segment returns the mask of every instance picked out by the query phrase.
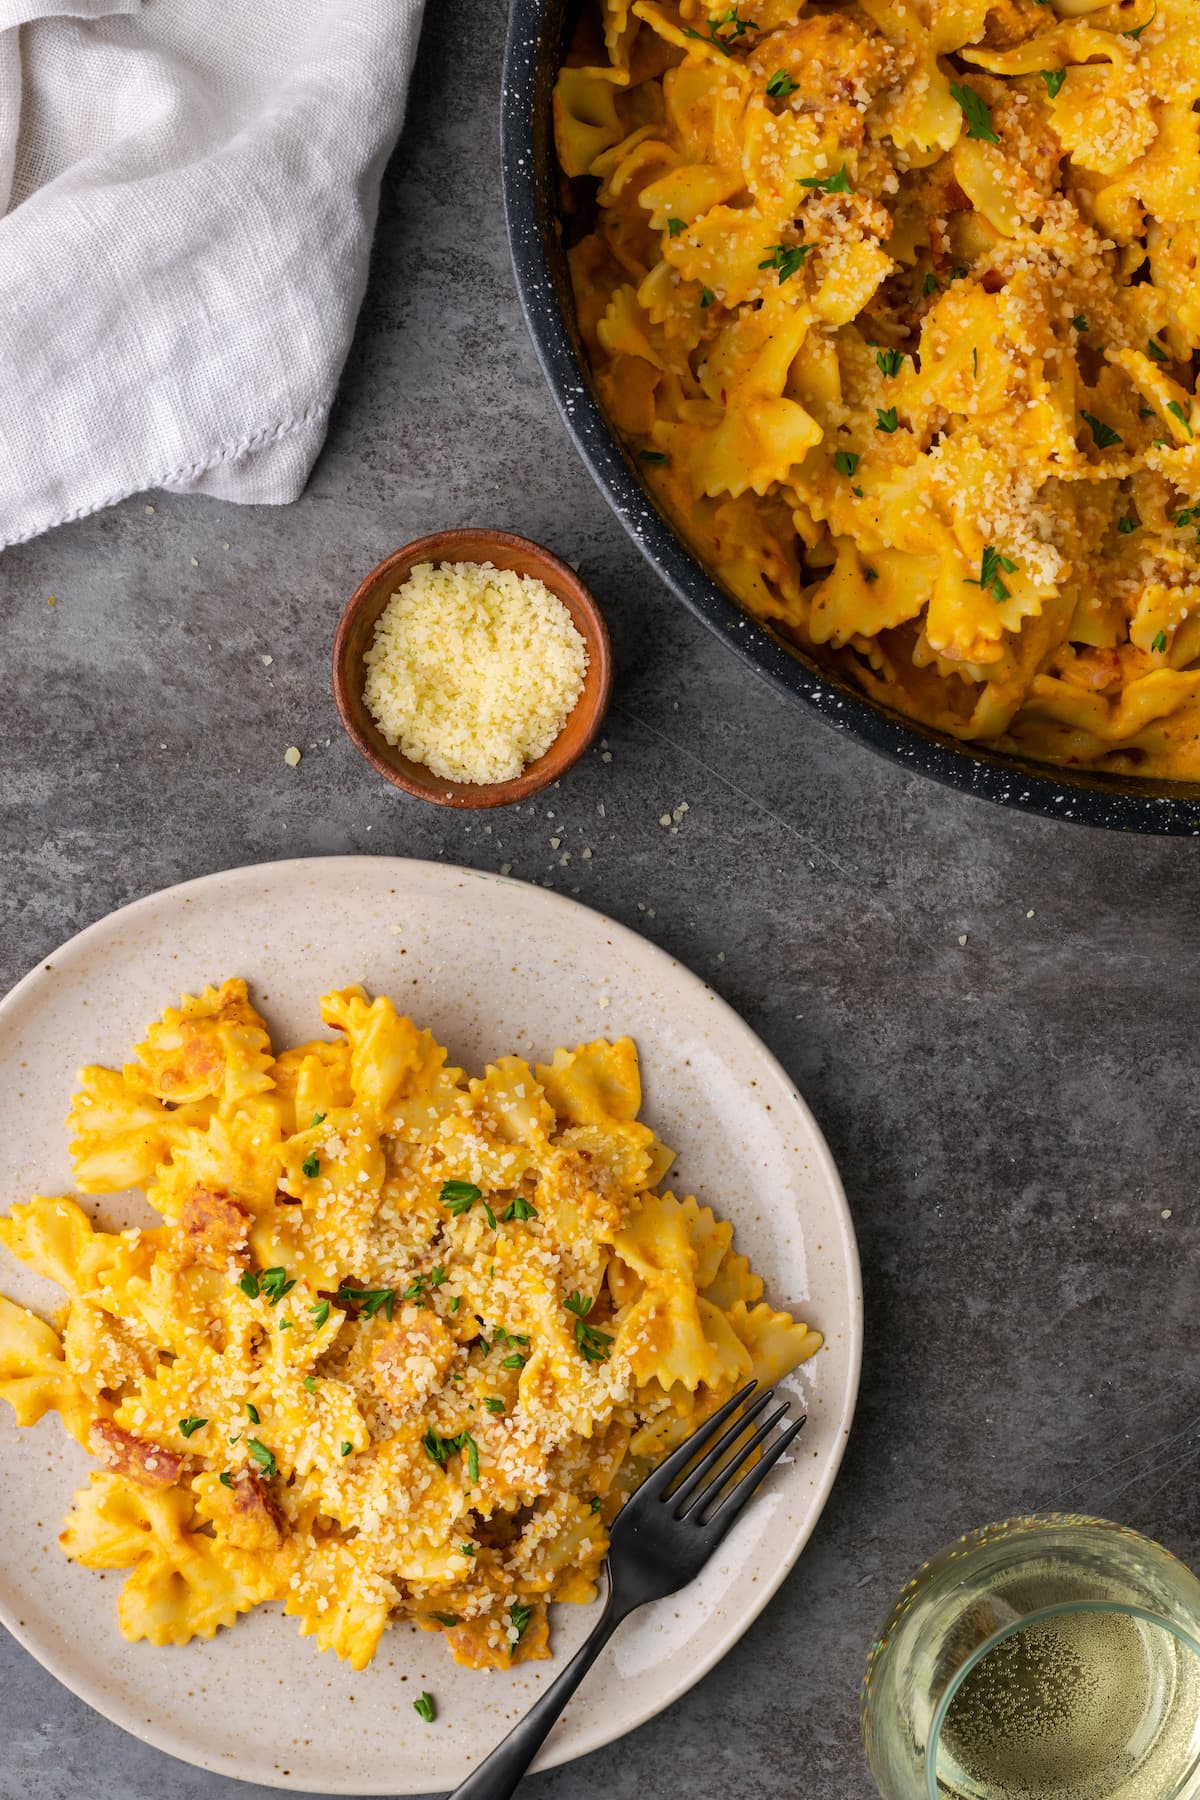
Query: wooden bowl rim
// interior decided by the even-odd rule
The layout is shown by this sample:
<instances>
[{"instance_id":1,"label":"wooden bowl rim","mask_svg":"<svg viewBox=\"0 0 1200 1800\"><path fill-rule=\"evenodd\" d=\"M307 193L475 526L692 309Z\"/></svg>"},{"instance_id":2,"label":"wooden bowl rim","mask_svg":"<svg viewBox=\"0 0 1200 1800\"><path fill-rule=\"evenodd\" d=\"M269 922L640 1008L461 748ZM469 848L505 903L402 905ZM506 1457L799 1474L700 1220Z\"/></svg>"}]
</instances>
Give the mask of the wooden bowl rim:
<instances>
[{"instance_id":1,"label":"wooden bowl rim","mask_svg":"<svg viewBox=\"0 0 1200 1800\"><path fill-rule=\"evenodd\" d=\"M419 799L457 809L488 809L528 799L555 783L594 744L608 706L613 675L611 642L605 618L592 592L571 567L543 545L518 534L484 528L460 528L427 534L399 547L370 570L350 596L339 621L332 647L332 688L341 723L353 745L377 773L394 786ZM392 579L399 585L420 562L490 561L498 568L512 568L517 557L539 565L523 571L543 581L568 610L587 647L590 661L582 692L553 744L517 777L493 784L471 784L443 780L387 744L380 733L378 744L363 732L353 714L351 699L353 674L349 667L351 636L361 614ZM576 743L564 750L564 741L574 736L570 727L584 706L589 715Z\"/></svg>"}]
</instances>

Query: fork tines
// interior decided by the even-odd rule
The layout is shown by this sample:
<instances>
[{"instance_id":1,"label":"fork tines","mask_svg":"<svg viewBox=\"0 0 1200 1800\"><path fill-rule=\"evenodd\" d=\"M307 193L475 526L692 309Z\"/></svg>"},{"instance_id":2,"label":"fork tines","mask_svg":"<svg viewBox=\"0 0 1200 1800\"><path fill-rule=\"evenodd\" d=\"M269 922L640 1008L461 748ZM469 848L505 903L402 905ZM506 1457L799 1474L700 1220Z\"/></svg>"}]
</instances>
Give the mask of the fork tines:
<instances>
[{"instance_id":1,"label":"fork tines","mask_svg":"<svg viewBox=\"0 0 1200 1800\"><path fill-rule=\"evenodd\" d=\"M724 1532L806 1423L806 1414L790 1422L770 1443L766 1442L788 1415L789 1401L785 1398L764 1420L762 1416L776 1395L769 1387L750 1400L757 1384L753 1381L720 1408L652 1474L645 1485L669 1506L674 1519L691 1521L705 1531ZM747 1433L756 1420L761 1421L748 1438ZM725 1432L720 1428L732 1419Z\"/></svg>"}]
</instances>

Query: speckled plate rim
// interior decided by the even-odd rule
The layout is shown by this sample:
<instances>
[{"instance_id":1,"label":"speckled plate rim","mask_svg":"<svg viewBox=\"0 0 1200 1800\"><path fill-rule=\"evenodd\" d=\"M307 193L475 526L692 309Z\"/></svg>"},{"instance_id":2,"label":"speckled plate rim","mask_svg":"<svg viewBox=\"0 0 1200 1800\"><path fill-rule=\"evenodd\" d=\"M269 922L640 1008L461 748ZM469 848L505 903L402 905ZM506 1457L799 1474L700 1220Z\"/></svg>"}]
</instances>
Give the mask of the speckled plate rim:
<instances>
[{"instance_id":1,"label":"speckled plate rim","mask_svg":"<svg viewBox=\"0 0 1200 1800\"><path fill-rule=\"evenodd\" d=\"M807 704L833 729L849 733L885 758L952 788L1027 812L1104 828L1159 835L1200 836L1200 783L1163 783L1038 764L937 733L868 699L849 684L822 670L745 613L678 534L604 414L577 340L557 214L558 173L550 124L550 95L558 61L559 23L578 0L511 0L502 89L502 179L509 244L523 317L548 385L576 449L603 496L655 571L682 603L775 688Z\"/></svg>"},{"instance_id":2,"label":"speckled plate rim","mask_svg":"<svg viewBox=\"0 0 1200 1800\"><path fill-rule=\"evenodd\" d=\"M440 927L448 931L449 984L457 979L461 952L454 953L454 902L467 889L473 914L485 903L493 934L507 922L515 928L505 947L519 940L515 922L536 920L539 937L557 943L572 969L586 969L598 951L601 982L619 986L621 970L629 972L630 994L661 992L672 999L672 1042L687 1022L693 1043L718 1065L729 1119L750 1118L755 1135L803 1156L803 1167L782 1170L772 1197L811 1177L817 1201L812 1214L832 1241L814 1245L826 1258L827 1270L809 1298L811 1317L835 1343L835 1388L826 1394L821 1369L826 1353L797 1373L809 1406L811 1439L815 1396L820 1444L804 1495L799 1465L784 1466L728 1539L727 1566L712 1573L714 1595L700 1596L710 1571L680 1595L629 1620L604 1656L619 1658L624 1635L645 1628L649 1635L634 1644L630 1679L622 1669L614 1706L603 1657L534 1766L547 1769L594 1750L650 1720L699 1681L744 1633L792 1569L822 1512L840 1464L855 1407L862 1357L863 1319L861 1277L853 1224L836 1166L819 1128L786 1072L735 1011L699 978L641 936L572 899L490 873L449 865L386 857L329 857L258 864L216 873L150 894L90 925L48 956L0 1002L0 1069L8 1093L19 1091L21 1076L7 1052L24 1019L55 1018L75 992L81 970L94 955L121 956L121 947L147 933L162 957L177 967L174 986L195 987L185 950L189 920L219 902L222 933L230 920L220 973L243 972L254 986L255 945L239 940L239 905L258 906L258 925L267 935L280 902L304 909L304 929L313 930L313 895L331 898L339 923L370 904L391 905L400 917L408 906L435 895ZM410 1699L428 1675L420 1672L406 1692L390 1690L387 1746L378 1754L359 1753L368 1708L340 1708L330 1730L353 1719L355 1756L334 1768L293 1769L303 1754L285 1748L269 1763L245 1732L221 1744L156 1716L150 1696L135 1688L137 1706L105 1687L105 1676L124 1659L203 1656L217 1645L245 1645L246 1666L238 1665L238 1682L276 1676L285 1659L289 1686L302 1682L312 1646L295 1636L295 1623L269 1617L277 1608L261 1608L205 1645L165 1651L123 1644L116 1632L111 1584L104 1586L96 1620L79 1616L93 1606L92 1594L75 1577L99 1587L98 1577L58 1558L51 1528L45 1534L42 1581L50 1608L72 1607L69 1657L18 1614L34 1608L12 1592L16 1545L25 1561L31 1548L17 1525L0 1537L0 1620L25 1648L79 1698L138 1738L201 1769L304 1793L419 1794L453 1787L556 1673L595 1619L590 1608L556 1608L557 1653L550 1663L524 1665L508 1677L508 1711L489 1703L505 1692L494 1685L470 1689L471 1709L485 1718L464 1762L461 1741L429 1763L430 1738L419 1740L406 1765L403 1744L391 1737L392 1715L411 1726ZM702 1198L716 1198L734 1222L743 1248L755 1249L748 1237L761 1229L801 1234L800 1264L807 1271L812 1250L799 1206L777 1214L761 1199L706 1195L702 1181L693 1183ZM71 1466L71 1482L59 1468L44 1477L33 1504L57 1522L88 1462L51 1418L20 1437L53 1431L39 1446ZM14 1173L7 1145L0 1139L0 1196L19 1198L29 1187L29 1155ZM139 1025L172 997L158 974L149 1006L144 991L128 998ZM61 1071L61 1099L73 1084L75 1063L99 1052L95 1026L90 1024L84 1042ZM104 1055L119 1063L129 1040L116 1022L102 1030ZM286 1704L270 1685L254 1702L261 1718L276 1719ZM322 977L295 970L295 993L312 1005ZM0 1449L9 1454L18 1437L7 1406L0 1407ZM660 1095L645 1110L660 1128L670 1117L671 1102ZM15 1263L0 1249L0 1286L13 1294ZM597 1016L593 1034L623 1029L615 1004L612 1013ZM180 1670L180 1678L208 1693L198 1660ZM705 1629L704 1642L679 1654L680 1635ZM765 1267L768 1296L778 1302L789 1297ZM437 1675L444 1688L449 1659L438 1648ZM353 1682L361 1688L385 1659L381 1656ZM475 1682L496 1684L500 1677L451 1671ZM722 1155L739 1125L722 1123ZM643 1063L649 1086L656 1081L652 1054ZM409 1640L423 1646L436 1641L412 1629ZM345 1669L326 1654L318 1670ZM0 1498L4 1497L5 1459L0 1457ZM53 1133L65 1149L66 1134L56 1122ZM91 1628L102 1635L98 1645L86 1645ZM275 995L279 1008L300 1002ZM579 1041L564 1024L562 1041ZM17 1280L15 1297L29 1303ZM344 1703L348 1676L336 1696ZM40 1283L39 1295L59 1291ZM747 1223L747 1206L760 1208ZM791 1477L796 1492L781 1488Z\"/></svg>"}]
</instances>

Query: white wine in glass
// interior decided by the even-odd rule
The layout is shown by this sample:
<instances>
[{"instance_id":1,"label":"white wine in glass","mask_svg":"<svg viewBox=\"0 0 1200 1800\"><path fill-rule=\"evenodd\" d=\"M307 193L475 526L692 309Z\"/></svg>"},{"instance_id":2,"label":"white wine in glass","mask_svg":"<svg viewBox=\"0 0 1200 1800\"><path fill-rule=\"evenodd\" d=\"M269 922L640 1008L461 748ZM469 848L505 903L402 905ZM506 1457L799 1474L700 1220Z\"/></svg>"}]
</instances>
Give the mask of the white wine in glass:
<instances>
[{"instance_id":1,"label":"white wine in glass","mask_svg":"<svg viewBox=\"0 0 1200 1800\"><path fill-rule=\"evenodd\" d=\"M871 1653L863 1693L864 1731L871 1770L885 1800L1200 1800L1200 1582L1161 1546L1109 1522L1066 1515L1036 1515L973 1532L925 1566L907 1586Z\"/></svg>"}]
</instances>

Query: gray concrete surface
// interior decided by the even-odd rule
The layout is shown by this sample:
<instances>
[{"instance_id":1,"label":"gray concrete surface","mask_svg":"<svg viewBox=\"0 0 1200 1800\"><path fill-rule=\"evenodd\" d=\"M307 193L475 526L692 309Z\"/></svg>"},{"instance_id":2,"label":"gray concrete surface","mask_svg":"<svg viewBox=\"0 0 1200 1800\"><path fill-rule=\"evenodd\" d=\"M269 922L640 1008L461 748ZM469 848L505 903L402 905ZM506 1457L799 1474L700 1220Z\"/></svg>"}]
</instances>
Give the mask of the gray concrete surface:
<instances>
[{"instance_id":1,"label":"gray concrete surface","mask_svg":"<svg viewBox=\"0 0 1200 1800\"><path fill-rule=\"evenodd\" d=\"M641 930L712 981L792 1070L839 1158L858 1224L869 1326L861 1404L844 1471L807 1554L743 1643L682 1702L617 1746L529 1784L531 1800L688 1794L691 1800L864 1800L871 1790L858 1746L857 1683L873 1629L912 1567L960 1529L1030 1506L1100 1509L1200 1560L1194 1283L1200 1115L1196 1102L1197 849L1190 843L1108 835L1003 811L931 786L859 749L763 686L659 588L579 466L544 388L517 311L502 229L494 126L504 12L502 0L435 0L429 12L408 128L387 177L373 277L327 450L301 503L282 512L143 498L0 558L0 844L3 854L0 988L79 928L133 897L219 867L303 853L381 852L496 866L570 892ZM556 831L595 850L561 869L540 813L471 820L410 803L378 782L340 734L326 678L329 641L343 598L373 561L418 532L479 521L514 528L577 558L609 612L620 667L607 739L556 795ZM231 1800L243 1788L168 1760L90 1713L0 1633L0 1795L5 1800ZM691 807L677 836L657 823L681 799ZM305 749L298 771L282 762L289 743Z\"/></svg>"}]
</instances>

